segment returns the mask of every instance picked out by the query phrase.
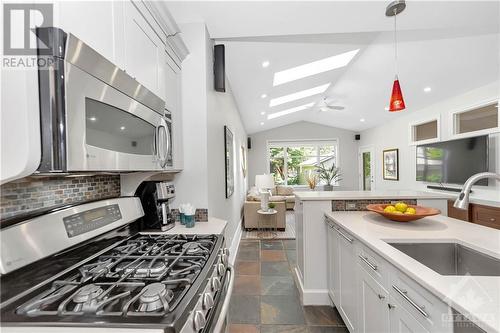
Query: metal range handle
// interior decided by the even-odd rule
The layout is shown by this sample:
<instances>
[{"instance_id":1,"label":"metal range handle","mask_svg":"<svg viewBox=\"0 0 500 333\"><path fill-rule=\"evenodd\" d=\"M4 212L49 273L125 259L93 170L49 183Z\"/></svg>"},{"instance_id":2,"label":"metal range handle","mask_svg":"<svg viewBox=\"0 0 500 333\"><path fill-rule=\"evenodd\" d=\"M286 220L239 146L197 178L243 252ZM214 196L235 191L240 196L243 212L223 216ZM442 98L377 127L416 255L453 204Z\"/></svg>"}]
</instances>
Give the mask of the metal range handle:
<instances>
[{"instance_id":1,"label":"metal range handle","mask_svg":"<svg viewBox=\"0 0 500 333\"><path fill-rule=\"evenodd\" d=\"M230 275L230 279L225 299L223 304L221 310L219 317L214 328L213 333L222 333L225 320L226 317L229 310L229 307L232 293L234 284L234 269L231 265L227 267L228 272Z\"/></svg>"},{"instance_id":2,"label":"metal range handle","mask_svg":"<svg viewBox=\"0 0 500 333\"><path fill-rule=\"evenodd\" d=\"M359 258L366 263L369 267L375 271L377 271L378 266L373 264L368 260L369 259L361 255L359 255Z\"/></svg>"},{"instance_id":3,"label":"metal range handle","mask_svg":"<svg viewBox=\"0 0 500 333\"><path fill-rule=\"evenodd\" d=\"M346 235L341 231L339 230L341 229L336 229L337 232L345 239L350 243L354 243L352 242L355 241Z\"/></svg>"},{"instance_id":4,"label":"metal range handle","mask_svg":"<svg viewBox=\"0 0 500 333\"><path fill-rule=\"evenodd\" d=\"M394 285L392 285L393 289L397 292L411 305L422 315L427 318L430 316L423 310L423 305L422 307L415 303L412 299L407 296L407 292L401 290L401 289Z\"/></svg>"}]
</instances>

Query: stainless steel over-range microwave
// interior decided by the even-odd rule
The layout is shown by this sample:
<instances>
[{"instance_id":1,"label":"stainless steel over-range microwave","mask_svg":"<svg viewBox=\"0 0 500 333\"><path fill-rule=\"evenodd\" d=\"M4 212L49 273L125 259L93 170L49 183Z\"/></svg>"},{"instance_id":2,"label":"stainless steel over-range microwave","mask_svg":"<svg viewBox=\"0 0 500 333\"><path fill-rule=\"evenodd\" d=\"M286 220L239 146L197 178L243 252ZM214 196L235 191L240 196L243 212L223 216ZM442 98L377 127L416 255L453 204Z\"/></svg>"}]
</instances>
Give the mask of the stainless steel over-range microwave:
<instances>
[{"instance_id":1,"label":"stainless steel over-range microwave","mask_svg":"<svg viewBox=\"0 0 500 333\"><path fill-rule=\"evenodd\" d=\"M38 73L41 128L42 156L38 172L121 171L162 170L172 166L172 130L171 115L165 109L165 102L134 79L76 37L57 28L37 28L38 44L38 58L43 57L48 66L39 68Z\"/></svg>"}]
</instances>

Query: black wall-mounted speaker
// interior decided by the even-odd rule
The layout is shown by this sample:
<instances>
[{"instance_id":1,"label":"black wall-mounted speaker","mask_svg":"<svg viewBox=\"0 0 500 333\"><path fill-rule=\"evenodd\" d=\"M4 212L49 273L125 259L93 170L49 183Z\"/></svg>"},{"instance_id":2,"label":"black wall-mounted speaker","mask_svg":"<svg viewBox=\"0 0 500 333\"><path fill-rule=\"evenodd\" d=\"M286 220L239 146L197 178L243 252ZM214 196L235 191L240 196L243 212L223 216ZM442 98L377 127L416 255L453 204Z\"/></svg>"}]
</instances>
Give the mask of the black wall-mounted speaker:
<instances>
[{"instance_id":1,"label":"black wall-mounted speaker","mask_svg":"<svg viewBox=\"0 0 500 333\"><path fill-rule=\"evenodd\" d=\"M355 136L355 140L360 140L360 134L356 134Z\"/></svg>"},{"instance_id":2,"label":"black wall-mounted speaker","mask_svg":"<svg viewBox=\"0 0 500 333\"><path fill-rule=\"evenodd\" d=\"M247 148L250 149L251 149L252 146L251 137L248 137L247 140Z\"/></svg>"},{"instance_id":3,"label":"black wall-mounted speaker","mask_svg":"<svg viewBox=\"0 0 500 333\"><path fill-rule=\"evenodd\" d=\"M215 45L214 48L214 89L219 92L225 92L225 45Z\"/></svg>"}]
</instances>

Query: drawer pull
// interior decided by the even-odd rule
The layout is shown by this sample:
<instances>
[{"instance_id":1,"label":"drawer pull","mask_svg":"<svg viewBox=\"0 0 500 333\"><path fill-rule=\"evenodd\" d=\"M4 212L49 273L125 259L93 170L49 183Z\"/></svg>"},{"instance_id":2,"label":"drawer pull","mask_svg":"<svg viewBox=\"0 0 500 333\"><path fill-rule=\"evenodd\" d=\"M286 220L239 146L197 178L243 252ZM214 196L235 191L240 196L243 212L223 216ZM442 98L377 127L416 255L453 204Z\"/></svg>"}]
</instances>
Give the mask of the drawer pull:
<instances>
[{"instance_id":1,"label":"drawer pull","mask_svg":"<svg viewBox=\"0 0 500 333\"><path fill-rule=\"evenodd\" d=\"M345 239L350 243L353 243L354 240L349 237L342 232L338 229L335 230Z\"/></svg>"},{"instance_id":2,"label":"drawer pull","mask_svg":"<svg viewBox=\"0 0 500 333\"><path fill-rule=\"evenodd\" d=\"M384 300L385 298L385 296L380 294L378 294L378 298L381 300Z\"/></svg>"},{"instance_id":3,"label":"drawer pull","mask_svg":"<svg viewBox=\"0 0 500 333\"><path fill-rule=\"evenodd\" d=\"M369 267L375 271L377 271L377 265L372 264L368 259L368 258L361 255L359 255L359 258L366 263Z\"/></svg>"},{"instance_id":4,"label":"drawer pull","mask_svg":"<svg viewBox=\"0 0 500 333\"><path fill-rule=\"evenodd\" d=\"M394 285L393 284L393 289L397 292L411 305L422 315L427 318L430 316L422 309L425 307L417 305L411 298L407 296L407 292L402 290L396 286Z\"/></svg>"},{"instance_id":5,"label":"drawer pull","mask_svg":"<svg viewBox=\"0 0 500 333\"><path fill-rule=\"evenodd\" d=\"M495 222L497 220L494 218L490 218L491 223L492 222Z\"/></svg>"},{"instance_id":6,"label":"drawer pull","mask_svg":"<svg viewBox=\"0 0 500 333\"><path fill-rule=\"evenodd\" d=\"M391 309L396 308L396 306L392 304L388 303L388 308Z\"/></svg>"}]
</instances>

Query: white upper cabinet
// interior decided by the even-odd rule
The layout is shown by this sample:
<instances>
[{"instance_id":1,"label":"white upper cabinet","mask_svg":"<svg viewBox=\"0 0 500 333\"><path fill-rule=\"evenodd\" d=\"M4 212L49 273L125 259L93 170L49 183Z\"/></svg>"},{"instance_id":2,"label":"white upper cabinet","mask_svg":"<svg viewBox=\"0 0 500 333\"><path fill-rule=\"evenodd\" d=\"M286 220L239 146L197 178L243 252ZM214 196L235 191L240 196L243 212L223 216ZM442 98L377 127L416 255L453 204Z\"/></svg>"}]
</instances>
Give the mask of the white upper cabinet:
<instances>
[{"instance_id":1,"label":"white upper cabinet","mask_svg":"<svg viewBox=\"0 0 500 333\"><path fill-rule=\"evenodd\" d=\"M112 62L116 63L116 51L117 43L121 37L122 29L119 24L114 18L120 16L121 4L119 1L57 1L54 8L56 21L55 25L72 34L83 41Z\"/></svg>"},{"instance_id":2,"label":"white upper cabinet","mask_svg":"<svg viewBox=\"0 0 500 333\"><path fill-rule=\"evenodd\" d=\"M163 66L164 45L161 40L132 2L124 2L124 9L125 59L125 70L133 77L147 88L152 91L160 97L165 98L160 90L160 73Z\"/></svg>"}]
</instances>

